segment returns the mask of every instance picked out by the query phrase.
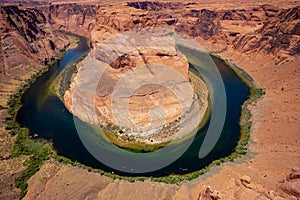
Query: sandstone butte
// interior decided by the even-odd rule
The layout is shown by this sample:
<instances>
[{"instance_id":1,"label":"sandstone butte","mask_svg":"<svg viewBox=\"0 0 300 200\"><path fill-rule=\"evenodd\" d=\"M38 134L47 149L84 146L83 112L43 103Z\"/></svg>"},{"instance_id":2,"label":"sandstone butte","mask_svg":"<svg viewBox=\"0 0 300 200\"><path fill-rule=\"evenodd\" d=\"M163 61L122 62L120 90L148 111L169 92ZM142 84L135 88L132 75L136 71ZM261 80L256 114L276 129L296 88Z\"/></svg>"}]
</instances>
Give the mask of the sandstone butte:
<instances>
[{"instance_id":1,"label":"sandstone butte","mask_svg":"<svg viewBox=\"0 0 300 200\"><path fill-rule=\"evenodd\" d=\"M137 142L142 142L148 146L152 144L161 145L179 137L190 136L197 128L206 111L208 104L208 92L204 82L199 78L196 85L190 81L189 66L187 59L176 48L175 40L168 35L170 30L158 29L144 29L125 32L124 35L111 36L108 31L111 27L102 25L101 21L97 22L91 34L92 48L90 54L80 63L78 72L73 79L70 89L65 92L64 101L67 108L76 116L86 122L101 125L116 135L117 139L125 143L130 138ZM196 95L192 85L197 87L200 94ZM107 30L106 34L100 33ZM103 38L105 34L107 39ZM118 127L113 129L110 127Z\"/></svg>"},{"instance_id":2,"label":"sandstone butte","mask_svg":"<svg viewBox=\"0 0 300 200\"><path fill-rule=\"evenodd\" d=\"M29 77L42 69L45 63L55 58L59 52L64 50L74 38L61 30L93 37L91 33L104 32L98 35L120 32L133 28L152 26L168 26L193 38L210 51L218 53L222 58L230 60L249 73L258 85L266 90L266 95L250 107L252 115L251 141L248 145L248 154L232 163L224 163L217 167L213 167L208 173L190 181L176 185L147 181L131 183L121 180L117 180L74 166L63 164L51 159L44 162L37 173L28 180L28 191L24 199L174 199L296 199L300 197L299 161L300 143L299 103L300 99L299 74L300 50L299 1L253 1L249 2L228 0L222 1L176 3L178 2L128 2L72 1L58 2L38 1L34 2L18 1L22 6L9 5L15 2L3 0L0 9L0 31L1 35L0 62L0 102L1 132L0 149L1 160L0 199L16 199L21 191L14 186L15 179L26 170L26 164L30 157L24 156L12 158L12 145L16 139L5 128L5 121L8 114L8 99ZM94 29L102 24L110 29Z\"/></svg>"}]
</instances>

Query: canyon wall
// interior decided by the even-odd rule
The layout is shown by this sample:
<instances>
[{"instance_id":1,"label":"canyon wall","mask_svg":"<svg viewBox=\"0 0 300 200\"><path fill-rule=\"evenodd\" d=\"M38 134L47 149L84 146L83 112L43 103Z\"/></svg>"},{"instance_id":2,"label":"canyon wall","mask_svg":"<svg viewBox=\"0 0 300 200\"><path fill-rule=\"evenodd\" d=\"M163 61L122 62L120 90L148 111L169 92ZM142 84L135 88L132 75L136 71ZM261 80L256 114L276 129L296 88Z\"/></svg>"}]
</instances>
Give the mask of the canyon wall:
<instances>
[{"instance_id":1,"label":"canyon wall","mask_svg":"<svg viewBox=\"0 0 300 200\"><path fill-rule=\"evenodd\" d=\"M225 9L211 10L204 8L199 9L199 5L190 3L184 4L180 3L176 3L169 5L171 3L147 2L132 2L127 5L147 12L150 17L154 17L159 22L163 25L169 27L174 27L176 31L186 34L196 39L199 38L202 43L210 43L215 46L220 50L224 50L230 48L243 53L258 53L269 54L273 59L276 64L287 62L295 55L300 53L299 49L300 13L300 6L286 9L266 4L238 9Z\"/></svg>"},{"instance_id":2,"label":"canyon wall","mask_svg":"<svg viewBox=\"0 0 300 200\"><path fill-rule=\"evenodd\" d=\"M113 34L135 28L160 26L173 29L189 36L201 43L217 51L231 50L249 54L256 53L270 55L275 64L288 62L300 52L299 34L300 30L299 19L299 7L284 9L268 5L254 6L244 9L225 9L211 10L200 7L196 4L186 3L146 2L117 3L112 6L92 5L68 4L44 6L37 8L25 8L13 6L1 6L1 41L0 72L5 73L22 65L26 66L35 65L35 63L44 63L53 59L58 52L65 48L68 43L66 37L56 30L68 31L87 36L91 36L93 45L102 41L101 37L106 38Z\"/></svg>"},{"instance_id":3,"label":"canyon wall","mask_svg":"<svg viewBox=\"0 0 300 200\"><path fill-rule=\"evenodd\" d=\"M14 6L8 6L6 7L1 7L1 17L0 15L1 23L1 57L3 61L0 70L1 73L7 73L15 68L29 65L46 63L48 61L52 59L61 51L66 47L68 43L67 39L60 34L53 32L44 14L39 9L24 9Z\"/></svg>"},{"instance_id":4,"label":"canyon wall","mask_svg":"<svg viewBox=\"0 0 300 200\"><path fill-rule=\"evenodd\" d=\"M0 62L0 76L6 77L1 79L2 92L0 105L5 107L10 94L18 88L28 77L41 69L48 62L54 60L58 53L64 50L70 43L70 41L76 39L63 31L72 32L89 37L89 31L94 27L95 15L97 6L79 6L76 4L68 4L66 5L57 5L35 8L28 8L20 6L1 6L0 9Z\"/></svg>"},{"instance_id":5,"label":"canyon wall","mask_svg":"<svg viewBox=\"0 0 300 200\"><path fill-rule=\"evenodd\" d=\"M49 24L50 24L53 29L58 30L62 30L71 32L89 37L90 31L94 28L95 24L96 16L96 12L99 6L93 5L88 5L68 4L56 5L51 5L43 8L43 12L45 15Z\"/></svg>"}]
</instances>

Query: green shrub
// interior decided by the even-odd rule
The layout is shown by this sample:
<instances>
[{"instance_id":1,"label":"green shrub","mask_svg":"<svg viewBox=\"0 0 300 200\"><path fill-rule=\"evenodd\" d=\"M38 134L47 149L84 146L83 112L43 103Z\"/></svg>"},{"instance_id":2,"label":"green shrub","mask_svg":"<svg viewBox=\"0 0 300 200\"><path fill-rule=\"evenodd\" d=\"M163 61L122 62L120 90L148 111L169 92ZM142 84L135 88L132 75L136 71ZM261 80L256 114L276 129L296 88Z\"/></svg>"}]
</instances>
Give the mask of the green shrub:
<instances>
[{"instance_id":1,"label":"green shrub","mask_svg":"<svg viewBox=\"0 0 300 200\"><path fill-rule=\"evenodd\" d=\"M17 128L18 126L15 122L14 120L6 120L6 125L5 129L7 130L11 130Z\"/></svg>"},{"instance_id":2,"label":"green shrub","mask_svg":"<svg viewBox=\"0 0 300 200\"><path fill-rule=\"evenodd\" d=\"M27 183L28 179L36 173L41 165L45 160L49 159L49 155L51 155L52 151L44 142L39 141L35 141L29 138L28 135L28 130L24 128L15 128L14 131L16 131L17 136L13 147L12 158L17 157L21 155L26 155L30 156L30 158L27 164L27 168L24 173L23 173L18 177L16 178L15 182L15 186L21 190L20 197L21 198L25 196L27 191L28 184Z\"/></svg>"}]
</instances>

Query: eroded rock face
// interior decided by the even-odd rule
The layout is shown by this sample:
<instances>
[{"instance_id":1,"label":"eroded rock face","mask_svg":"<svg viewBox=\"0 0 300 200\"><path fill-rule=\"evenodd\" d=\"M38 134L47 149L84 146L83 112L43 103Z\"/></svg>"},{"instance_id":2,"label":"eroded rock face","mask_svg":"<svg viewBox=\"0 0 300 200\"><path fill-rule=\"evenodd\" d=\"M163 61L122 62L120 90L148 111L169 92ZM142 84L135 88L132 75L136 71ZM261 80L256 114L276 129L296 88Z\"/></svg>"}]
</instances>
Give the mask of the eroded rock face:
<instances>
[{"instance_id":1,"label":"eroded rock face","mask_svg":"<svg viewBox=\"0 0 300 200\"><path fill-rule=\"evenodd\" d=\"M218 30L220 27L216 20L217 16L216 12L205 9L200 9L202 10L193 10L187 11L175 26L177 31L180 32L184 33L192 37L197 37L199 36L205 39L207 39L217 34Z\"/></svg>"},{"instance_id":2,"label":"eroded rock face","mask_svg":"<svg viewBox=\"0 0 300 200\"><path fill-rule=\"evenodd\" d=\"M54 29L67 31L75 33L82 35L89 36L90 31L94 28L95 25L96 13L98 6L94 5L79 5L75 3L71 4L66 4L58 5L60 4L52 5L48 6L50 7L45 7L43 8L49 22L49 23Z\"/></svg>"},{"instance_id":3,"label":"eroded rock face","mask_svg":"<svg viewBox=\"0 0 300 200\"><path fill-rule=\"evenodd\" d=\"M51 162L47 161L40 170L40 171L36 173L35 177L28 180L29 184L37 186L34 188L30 188L24 200L35 199L54 199L52 191L55 191L55 198L62 199L97 199L97 193L108 186L112 181L110 178L102 176L97 173L88 172L88 171L80 168L68 165L63 165L59 163L55 162Z\"/></svg>"},{"instance_id":4,"label":"eroded rock face","mask_svg":"<svg viewBox=\"0 0 300 200\"><path fill-rule=\"evenodd\" d=\"M243 36L236 40L233 44L233 48L240 49L244 52L262 51L263 52L275 55L274 60L275 64L291 59L291 55L299 54L300 53L297 49L299 45L298 43L299 39L299 31L298 29L300 8L298 7L292 9L284 10L280 10L276 8L265 5L263 9L265 13L265 17L267 18L262 27L255 31L254 33Z\"/></svg>"},{"instance_id":5,"label":"eroded rock face","mask_svg":"<svg viewBox=\"0 0 300 200\"><path fill-rule=\"evenodd\" d=\"M297 197L300 197L300 167L294 167L292 170L292 171L286 178L282 184L280 184L280 186L282 189L284 191L288 193Z\"/></svg>"},{"instance_id":6,"label":"eroded rock face","mask_svg":"<svg viewBox=\"0 0 300 200\"><path fill-rule=\"evenodd\" d=\"M109 6L86 5L73 3L69 4L55 4L38 8L39 12L45 15L43 21L47 20L54 29L71 31L81 34L88 35L94 28L97 19L97 30L93 32L91 38L107 38L110 34L114 34L121 31L125 31L133 28L155 26L164 26L169 27L195 38L199 37L220 46L220 49L229 48L233 48L238 51L249 53L259 52L269 54L273 57L275 64L291 61L293 55L299 54L299 7L284 9L267 4L259 6L242 9L226 9L212 10L205 8L201 8L197 3L155 2L146 1L144 2L132 2L116 4ZM35 37L32 29L28 29L28 33ZM36 21L40 21L39 16Z\"/></svg>"},{"instance_id":7,"label":"eroded rock face","mask_svg":"<svg viewBox=\"0 0 300 200\"><path fill-rule=\"evenodd\" d=\"M202 200L220 200L224 199L224 200L228 198L222 198L221 194L218 191L214 190L209 186L205 186L203 189L203 191L199 193L199 198L197 199Z\"/></svg>"},{"instance_id":8,"label":"eroded rock face","mask_svg":"<svg viewBox=\"0 0 300 200\"><path fill-rule=\"evenodd\" d=\"M3 60L0 67L0 72L7 73L14 68L25 65L31 65L32 68L34 64L40 65L52 59L68 45L68 38L59 33L53 32L48 23L44 14L40 10L32 8L33 9L25 9L14 6L5 6L0 8L1 38L1 50L2 55L0 56Z\"/></svg>"},{"instance_id":9,"label":"eroded rock face","mask_svg":"<svg viewBox=\"0 0 300 200\"><path fill-rule=\"evenodd\" d=\"M179 9L184 7L184 5L183 3L175 2L161 2L147 1L144 1L140 2L128 2L127 5L131 7L133 7L139 9L151 11L158 11L164 9L169 9L174 10Z\"/></svg>"},{"instance_id":10,"label":"eroded rock face","mask_svg":"<svg viewBox=\"0 0 300 200\"><path fill-rule=\"evenodd\" d=\"M201 8L195 4L191 4L165 3L141 2L132 2L127 5L142 10L148 10L147 15L155 18L164 26L170 26L179 32L184 33L194 38L200 37L210 43L219 45L221 49L233 48L238 51L245 53L251 53L260 52L272 56L275 64L291 61L293 55L299 54L299 7L287 9L281 9L275 6L266 4L261 6L245 9L226 9L212 10ZM167 11L172 7L172 12Z\"/></svg>"},{"instance_id":11,"label":"eroded rock face","mask_svg":"<svg viewBox=\"0 0 300 200\"><path fill-rule=\"evenodd\" d=\"M149 15L146 11L138 10L134 8L128 7L124 8L112 7L106 7L98 10L97 15L96 25L91 34L91 39L92 47L98 43L99 43L115 34L137 28L155 27L160 25L160 24L156 17Z\"/></svg>"}]
</instances>

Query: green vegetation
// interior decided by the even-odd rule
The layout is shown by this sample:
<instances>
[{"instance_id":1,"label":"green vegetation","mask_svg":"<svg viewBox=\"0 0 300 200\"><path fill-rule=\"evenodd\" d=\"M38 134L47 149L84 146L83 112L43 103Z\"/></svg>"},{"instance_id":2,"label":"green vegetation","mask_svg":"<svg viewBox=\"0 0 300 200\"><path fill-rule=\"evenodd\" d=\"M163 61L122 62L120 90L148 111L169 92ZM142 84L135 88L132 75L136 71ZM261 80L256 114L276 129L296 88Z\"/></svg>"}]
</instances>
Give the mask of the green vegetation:
<instances>
[{"instance_id":1,"label":"green vegetation","mask_svg":"<svg viewBox=\"0 0 300 200\"><path fill-rule=\"evenodd\" d=\"M15 143L13 147L13 152L12 157L17 157L21 155L26 155L30 156L29 160L26 162L27 167L26 171L19 176L15 181L15 185L16 187L21 189L20 198L23 198L26 194L28 185L27 182L31 176L33 176L39 169L39 168L44 161L48 159L52 152L52 148L53 147L49 146L49 143L38 141L33 140L29 138L28 137L28 130L24 128L18 128L17 133L17 137Z\"/></svg>"},{"instance_id":2,"label":"green vegetation","mask_svg":"<svg viewBox=\"0 0 300 200\"><path fill-rule=\"evenodd\" d=\"M124 137L125 142L119 139L117 134L109 130L105 130L104 128L104 133L107 138L114 144L121 148L125 149L129 151L136 152L148 152L155 151L167 145L170 142L164 142L156 144L147 144L143 142L137 141L134 137L125 135L127 136ZM123 131L119 129L118 129L118 131Z\"/></svg>"},{"instance_id":3,"label":"green vegetation","mask_svg":"<svg viewBox=\"0 0 300 200\"><path fill-rule=\"evenodd\" d=\"M22 92L19 91L24 91L29 86L25 86L20 89L16 94L12 96L9 102L9 112L10 116L6 118L6 129L11 131L11 135L16 135L16 139L13 147L12 158L17 157L21 155L25 155L30 156L26 164L27 168L24 173L20 174L22 175L15 179L15 186L21 189L20 199L26 195L28 185L27 184L27 180L38 171L40 166L43 162L43 161L48 159L50 154L51 154L52 150L48 143L33 140L29 138L28 131L26 128L20 128L19 124L15 120L17 110L21 107L20 102Z\"/></svg>"},{"instance_id":4,"label":"green vegetation","mask_svg":"<svg viewBox=\"0 0 300 200\"><path fill-rule=\"evenodd\" d=\"M55 65L65 54L68 49L60 53L55 59L50 62L42 69L25 81L25 83L19 88L17 92L12 95L11 96L7 104L8 106L8 114L9 114L6 118L6 130L10 130L11 135L16 135L16 139L13 147L12 158L24 155L30 157L26 163L27 168L15 181L15 186L21 190L20 199L21 199L26 195L28 186L27 182L31 176L33 176L39 169L43 162L51 157L57 158L56 153L53 148L51 143L44 140L34 140L29 137L28 129L20 127L16 120L16 115L18 111L22 106L21 102L21 98L23 94L36 80L40 76L49 70L49 68ZM69 163L73 162L69 160L64 157L64 163L67 159Z\"/></svg>"}]
</instances>

